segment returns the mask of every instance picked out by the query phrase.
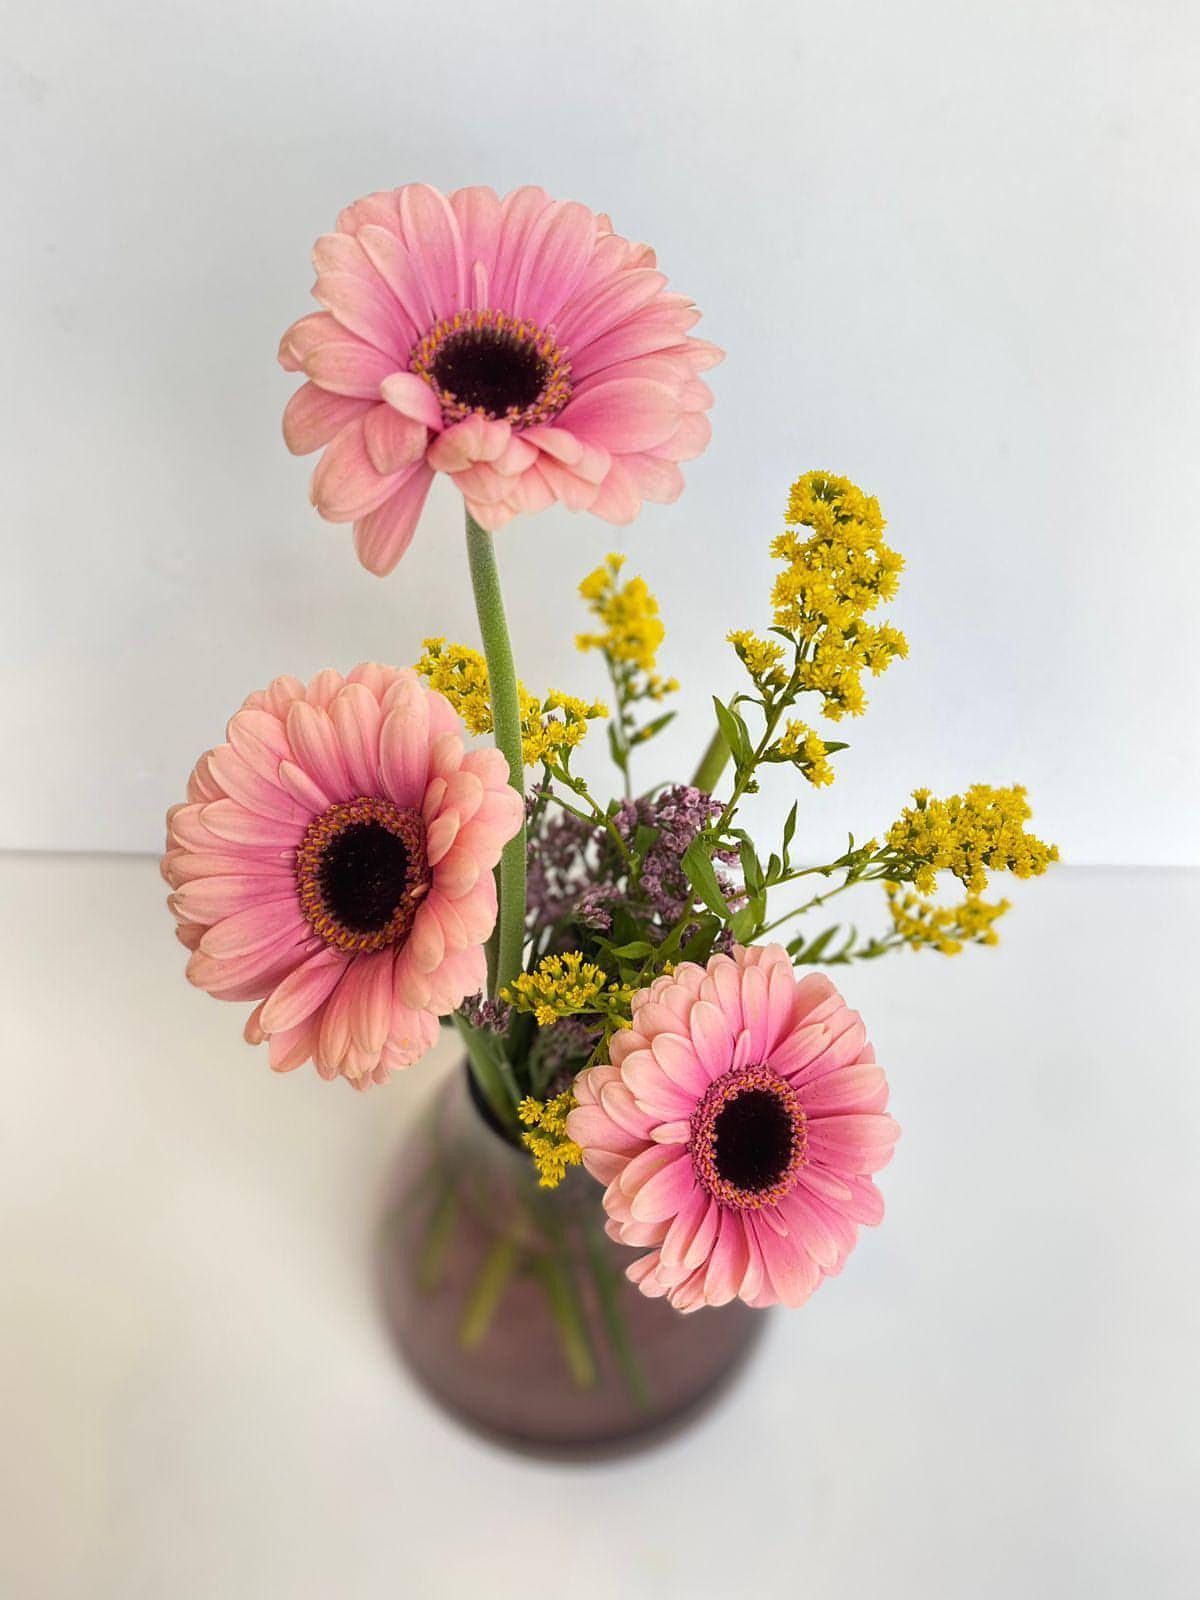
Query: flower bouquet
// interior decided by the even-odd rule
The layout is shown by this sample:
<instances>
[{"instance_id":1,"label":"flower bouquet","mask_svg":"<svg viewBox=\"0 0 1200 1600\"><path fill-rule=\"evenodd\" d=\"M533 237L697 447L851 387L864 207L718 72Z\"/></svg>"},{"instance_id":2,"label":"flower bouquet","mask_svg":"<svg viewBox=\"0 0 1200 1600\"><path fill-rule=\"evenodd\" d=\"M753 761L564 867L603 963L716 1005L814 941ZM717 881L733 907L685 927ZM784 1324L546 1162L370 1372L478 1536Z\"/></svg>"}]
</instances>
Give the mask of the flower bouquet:
<instances>
[{"instance_id":1,"label":"flower bouquet","mask_svg":"<svg viewBox=\"0 0 1200 1600\"><path fill-rule=\"evenodd\" d=\"M771 552L779 564L765 631L730 632L732 693L714 701L712 735L692 770L644 788L635 771L679 687L658 670L664 631L657 600L616 554L582 580L579 651L604 660L605 702L519 683L502 603L494 534L515 517L559 502L619 524L682 491L681 463L705 449L716 347L694 336L698 311L607 218L534 189L438 191L415 184L355 202L315 247L317 311L284 333L279 361L306 379L286 406L284 436L294 453L322 450L310 491L322 517L352 524L359 560L376 575L392 572L413 537L434 474L446 473L461 490L482 650L431 636L416 663L277 679L245 700L169 815L164 871L191 981L221 999L254 1003L244 1033L281 1073L306 1063L363 1091L418 1062L446 1025L461 1037L466 1066L409 1143L389 1212L383 1279L389 1314L412 1365L443 1399L481 1424L538 1444L588 1444L634 1434L688 1409L738 1363L766 1306L800 1306L883 1215L874 1175L888 1162L898 1132L865 1026L824 971L903 949L950 952L994 941L1005 901L984 899L989 873L1039 874L1057 852L1028 833L1024 790L977 785L944 800L919 789L888 829L819 864L797 854L798 798L776 840L753 837L742 814L767 765L789 767L802 793L828 786L845 743L816 730L863 713L863 680L907 655L905 637L876 611L896 593L901 569L877 501L843 477L808 471L794 483ZM827 902L863 882L882 883L881 926L866 935L828 920ZM574 769L574 751L603 721L614 768L613 792L600 793ZM931 899L941 874L960 881L956 904Z\"/></svg>"}]
</instances>

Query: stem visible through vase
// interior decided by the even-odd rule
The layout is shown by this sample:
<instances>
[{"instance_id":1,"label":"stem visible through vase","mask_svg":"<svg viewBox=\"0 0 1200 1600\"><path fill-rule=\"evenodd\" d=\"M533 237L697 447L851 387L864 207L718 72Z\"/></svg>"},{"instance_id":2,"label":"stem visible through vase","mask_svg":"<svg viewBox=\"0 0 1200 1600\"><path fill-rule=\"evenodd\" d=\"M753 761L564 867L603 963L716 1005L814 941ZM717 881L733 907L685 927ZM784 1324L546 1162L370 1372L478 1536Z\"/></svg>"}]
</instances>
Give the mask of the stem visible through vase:
<instances>
[{"instance_id":1,"label":"stem visible through vase","mask_svg":"<svg viewBox=\"0 0 1200 1600\"><path fill-rule=\"evenodd\" d=\"M467 511L466 530L469 566L488 675L495 743L509 763L510 784L524 797L524 771L519 694L512 649L505 615L492 533L481 527ZM493 997L514 980L521 969L525 930L526 836L523 822L520 832L504 848L499 868L496 955L489 988Z\"/></svg>"}]
</instances>

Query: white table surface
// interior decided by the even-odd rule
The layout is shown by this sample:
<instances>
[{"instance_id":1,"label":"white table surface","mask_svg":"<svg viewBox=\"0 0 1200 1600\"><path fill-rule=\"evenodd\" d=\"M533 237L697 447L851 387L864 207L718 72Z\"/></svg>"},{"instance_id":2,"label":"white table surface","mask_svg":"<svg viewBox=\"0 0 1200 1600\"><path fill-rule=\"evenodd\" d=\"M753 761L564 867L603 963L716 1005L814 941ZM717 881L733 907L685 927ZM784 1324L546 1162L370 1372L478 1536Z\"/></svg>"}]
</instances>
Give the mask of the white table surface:
<instances>
[{"instance_id":1,"label":"white table surface","mask_svg":"<svg viewBox=\"0 0 1200 1600\"><path fill-rule=\"evenodd\" d=\"M279 1079L239 1038L243 1007L221 1005L187 988L154 863L141 857L0 857L0 1049L5 1077L0 1152L3 1323L0 1590L7 1600L205 1600L513 1596L1011 1597L1187 1597L1200 1592L1197 1236L1200 1232L1199 873L1064 868L1019 894L998 951L900 957L841 974L889 1070L903 1137L884 1181L890 1215L802 1312L773 1314L763 1352L735 1395L688 1434L630 1461L572 1468L513 1457L456 1429L397 1368L375 1310L368 1271L382 1186L402 1128L438 1077L435 1063L362 1098L307 1071Z\"/></svg>"}]
</instances>

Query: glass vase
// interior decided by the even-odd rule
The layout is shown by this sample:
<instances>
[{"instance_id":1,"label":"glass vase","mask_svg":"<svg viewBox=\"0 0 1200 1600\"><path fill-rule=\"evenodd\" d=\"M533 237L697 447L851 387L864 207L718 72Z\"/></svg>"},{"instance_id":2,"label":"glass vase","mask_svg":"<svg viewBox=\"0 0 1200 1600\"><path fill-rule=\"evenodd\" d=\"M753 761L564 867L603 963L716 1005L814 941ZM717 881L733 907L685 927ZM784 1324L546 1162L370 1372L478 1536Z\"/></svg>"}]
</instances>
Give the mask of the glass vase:
<instances>
[{"instance_id":1,"label":"glass vase","mask_svg":"<svg viewBox=\"0 0 1200 1600\"><path fill-rule=\"evenodd\" d=\"M385 1314L401 1354L424 1387L459 1419L513 1446L548 1454L605 1455L661 1437L700 1412L739 1370L761 1333L764 1314L736 1303L683 1316L661 1299L645 1298L624 1276L637 1253L608 1239L599 1184L578 1168L555 1190L540 1189L530 1158L493 1126L464 1065L453 1073L401 1151L381 1230L381 1287Z\"/></svg>"}]
</instances>

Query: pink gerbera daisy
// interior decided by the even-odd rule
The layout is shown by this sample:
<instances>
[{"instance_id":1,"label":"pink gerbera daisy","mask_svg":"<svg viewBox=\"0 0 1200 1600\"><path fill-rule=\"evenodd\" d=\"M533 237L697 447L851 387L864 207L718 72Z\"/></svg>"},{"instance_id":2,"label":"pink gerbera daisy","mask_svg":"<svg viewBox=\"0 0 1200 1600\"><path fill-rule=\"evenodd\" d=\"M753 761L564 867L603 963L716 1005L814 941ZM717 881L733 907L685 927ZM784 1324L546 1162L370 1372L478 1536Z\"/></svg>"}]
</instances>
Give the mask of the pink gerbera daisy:
<instances>
[{"instance_id":1,"label":"pink gerbera daisy","mask_svg":"<svg viewBox=\"0 0 1200 1600\"><path fill-rule=\"evenodd\" d=\"M228 725L228 742L203 755L189 779L188 801L168 812L168 842L162 865L181 941L191 950L189 980L221 999L260 1000L245 1029L249 1042L268 1040L271 1067L285 1072L312 1058L323 1077L344 1076L360 1090L418 1059L436 1039L438 1020L485 984L484 943L497 917L494 865L522 822L523 802L508 782L507 762L495 748L464 751L462 725L444 697L427 689L413 672L364 663L347 675L325 670L306 685L286 676L250 696Z\"/></svg>"},{"instance_id":2,"label":"pink gerbera daisy","mask_svg":"<svg viewBox=\"0 0 1200 1600\"><path fill-rule=\"evenodd\" d=\"M327 520L354 523L358 556L373 573L389 573L409 545L435 470L451 475L479 524L494 531L520 511L538 511L556 500L619 524L632 520L644 499L672 501L683 487L678 462L697 456L708 443L711 393L698 374L722 358L717 348L688 334L700 316L690 299L668 291L651 250L614 234L609 220L574 202L553 202L540 187L519 187L502 200L488 187L463 188L447 197L428 185L412 184L366 197L345 209L314 248L315 297L326 310L301 318L282 337L279 360L308 379L284 412L284 439L297 455L326 447L312 479L312 500Z\"/></svg>"},{"instance_id":3,"label":"pink gerbera daisy","mask_svg":"<svg viewBox=\"0 0 1200 1600\"><path fill-rule=\"evenodd\" d=\"M580 1073L567 1129L590 1172L604 1184L609 1234L628 1245L653 1247L628 1270L646 1295L665 1296L685 1312L739 1298L754 1306L802 1303L827 1274L837 1273L856 1240L856 1224L880 1221L883 1202L869 1175L887 1163L899 1129L884 1111L889 1090L859 1020L826 977L814 973L797 981L785 949L775 944L712 957L705 968L687 962L633 997L632 1026L612 1039L611 1062Z\"/></svg>"}]
</instances>

